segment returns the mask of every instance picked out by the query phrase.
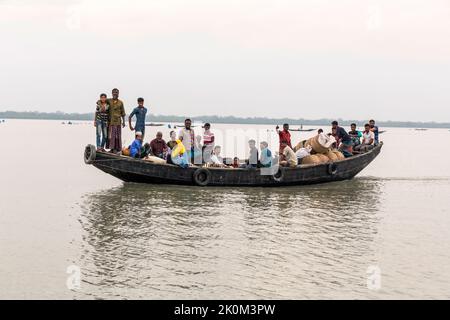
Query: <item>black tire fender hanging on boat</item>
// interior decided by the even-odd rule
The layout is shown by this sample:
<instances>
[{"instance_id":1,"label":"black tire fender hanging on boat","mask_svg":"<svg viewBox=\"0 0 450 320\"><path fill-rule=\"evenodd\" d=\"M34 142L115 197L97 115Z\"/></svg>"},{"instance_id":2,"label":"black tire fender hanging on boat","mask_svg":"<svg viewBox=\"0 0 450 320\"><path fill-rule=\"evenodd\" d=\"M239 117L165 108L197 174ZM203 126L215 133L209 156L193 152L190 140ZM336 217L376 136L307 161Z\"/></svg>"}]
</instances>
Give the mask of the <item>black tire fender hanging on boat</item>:
<instances>
[{"instance_id":1,"label":"black tire fender hanging on boat","mask_svg":"<svg viewBox=\"0 0 450 320\"><path fill-rule=\"evenodd\" d=\"M96 157L96 150L95 146L91 145L87 145L85 149L84 156L84 162L87 164L91 164L95 161Z\"/></svg>"},{"instance_id":2,"label":"black tire fender hanging on boat","mask_svg":"<svg viewBox=\"0 0 450 320\"><path fill-rule=\"evenodd\" d=\"M211 177L211 171L205 168L201 168L199 169L198 169L194 172L193 177L194 183L199 186L206 186L210 183Z\"/></svg>"},{"instance_id":3,"label":"black tire fender hanging on boat","mask_svg":"<svg viewBox=\"0 0 450 320\"><path fill-rule=\"evenodd\" d=\"M333 176L336 175L337 171L337 165L334 163L330 163L329 165L328 163L327 170L328 174Z\"/></svg>"},{"instance_id":4,"label":"black tire fender hanging on boat","mask_svg":"<svg viewBox=\"0 0 450 320\"><path fill-rule=\"evenodd\" d=\"M282 182L284 178L284 171L281 166L280 166L278 170L272 177L274 181L278 182Z\"/></svg>"}]
</instances>

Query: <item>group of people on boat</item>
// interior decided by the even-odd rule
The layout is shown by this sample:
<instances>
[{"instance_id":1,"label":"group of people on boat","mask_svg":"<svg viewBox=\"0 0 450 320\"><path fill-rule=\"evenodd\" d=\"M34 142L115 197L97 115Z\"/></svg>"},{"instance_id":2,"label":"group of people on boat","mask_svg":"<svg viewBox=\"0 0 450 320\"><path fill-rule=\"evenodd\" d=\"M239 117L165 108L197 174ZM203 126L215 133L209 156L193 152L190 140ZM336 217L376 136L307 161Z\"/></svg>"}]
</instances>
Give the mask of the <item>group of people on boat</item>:
<instances>
[{"instance_id":1,"label":"group of people on boat","mask_svg":"<svg viewBox=\"0 0 450 320\"><path fill-rule=\"evenodd\" d=\"M112 89L112 98L108 98L106 94L101 94L96 106L95 119L97 151L104 151L108 149L113 153L125 155L135 158L156 160L186 168L190 166L201 166L225 168L244 168L251 169L272 167L274 163L288 167L294 167L302 163L302 159L311 154L312 148L301 143L293 147L289 124L284 124L282 129L275 127L279 137L279 147L278 154L274 154L269 148L268 142L262 141L258 148L255 139L248 140L249 156L245 162L241 162L239 158L224 159L221 154L222 148L215 144L215 137L209 122L204 125L202 135L196 135L190 119L186 119L183 127L179 132L171 131L168 142L164 139L162 132L157 132L156 136L148 143L144 143L145 135L147 109L144 105L145 99L137 98L137 105L128 117L128 123L130 130L135 132L135 138L131 145L122 148L122 130L126 125L124 104L119 98L119 89ZM353 124L348 132L335 121L333 121L331 131L326 135L334 138L334 148L339 149L347 158L357 153L368 151L378 143L378 129L374 120L370 120L364 127L363 132L357 130L357 125ZM319 129L318 134L324 134L322 129ZM131 121L136 118L134 127Z\"/></svg>"}]
</instances>

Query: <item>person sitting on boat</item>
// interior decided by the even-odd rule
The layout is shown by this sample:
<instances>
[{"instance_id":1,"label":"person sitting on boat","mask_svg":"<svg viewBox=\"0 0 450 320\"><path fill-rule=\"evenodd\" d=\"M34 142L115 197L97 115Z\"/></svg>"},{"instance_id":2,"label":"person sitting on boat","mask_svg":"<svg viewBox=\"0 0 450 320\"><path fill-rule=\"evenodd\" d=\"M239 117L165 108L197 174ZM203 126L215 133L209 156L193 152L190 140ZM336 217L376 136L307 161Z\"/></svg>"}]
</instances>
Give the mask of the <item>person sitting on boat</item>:
<instances>
[{"instance_id":1,"label":"person sitting on boat","mask_svg":"<svg viewBox=\"0 0 450 320\"><path fill-rule=\"evenodd\" d=\"M211 162L210 161L210 159L214 148L215 142L215 137L213 132L211 132L211 124L207 122L204 126L205 132L204 130L203 139L203 159L205 163Z\"/></svg>"},{"instance_id":2,"label":"person sitting on boat","mask_svg":"<svg viewBox=\"0 0 450 320\"><path fill-rule=\"evenodd\" d=\"M192 120L190 119L186 119L184 128L180 130L178 137L182 142L186 149L188 161L191 163L194 161L195 135L194 129L191 128L192 124Z\"/></svg>"},{"instance_id":3,"label":"person sitting on boat","mask_svg":"<svg viewBox=\"0 0 450 320\"><path fill-rule=\"evenodd\" d=\"M187 168L189 167L189 163L188 154L186 149L181 140L177 140L176 142L177 144L173 150L171 155L171 159L172 163L183 168Z\"/></svg>"},{"instance_id":4,"label":"person sitting on boat","mask_svg":"<svg viewBox=\"0 0 450 320\"><path fill-rule=\"evenodd\" d=\"M283 130L278 130L280 129L278 125L276 128L276 130L279 136L280 145L279 152L281 155L283 152L284 148L282 142L283 141L287 141L287 145L292 149L291 137L291 133L289 131L289 123L288 125L287 123L283 125Z\"/></svg>"},{"instance_id":5,"label":"person sitting on boat","mask_svg":"<svg viewBox=\"0 0 450 320\"><path fill-rule=\"evenodd\" d=\"M230 164L230 168L231 167L236 169L240 167L240 161L238 157L234 157L233 160L234 161Z\"/></svg>"},{"instance_id":6,"label":"person sitting on boat","mask_svg":"<svg viewBox=\"0 0 450 320\"><path fill-rule=\"evenodd\" d=\"M128 120L129 124L129 127L131 131L141 132L142 134L142 138L144 141L145 133L145 125L147 110L148 109L144 107L144 99L142 98L138 98L137 100L138 106L135 108L133 110L129 116ZM132 125L132 120L133 116L136 116L136 123L134 128Z\"/></svg>"},{"instance_id":7,"label":"person sitting on boat","mask_svg":"<svg viewBox=\"0 0 450 320\"><path fill-rule=\"evenodd\" d=\"M136 158L141 158L143 150L142 143L142 133L140 132L136 132L135 137L135 139L129 148L130 154L131 157Z\"/></svg>"},{"instance_id":8,"label":"person sitting on boat","mask_svg":"<svg viewBox=\"0 0 450 320\"><path fill-rule=\"evenodd\" d=\"M150 142L151 153L155 156L159 158L164 159L168 148L166 143L164 139L163 138L163 133L161 132L157 132L156 136L157 137Z\"/></svg>"},{"instance_id":9,"label":"person sitting on boat","mask_svg":"<svg viewBox=\"0 0 450 320\"><path fill-rule=\"evenodd\" d=\"M177 136L175 131L171 131L170 134L170 139L171 139L168 143L167 141L167 146L166 159L168 164L173 164L172 160L171 159L171 154L173 150L177 145L176 140L177 140Z\"/></svg>"},{"instance_id":10,"label":"person sitting on boat","mask_svg":"<svg viewBox=\"0 0 450 320\"><path fill-rule=\"evenodd\" d=\"M268 147L268 143L265 141L264 141L260 143L261 153L260 162L260 166L264 168L268 168L272 167L272 165L273 159L271 150Z\"/></svg>"},{"instance_id":11,"label":"person sitting on boat","mask_svg":"<svg viewBox=\"0 0 450 320\"><path fill-rule=\"evenodd\" d=\"M297 156L296 155L292 148L288 146L288 142L286 141L282 141L283 147L283 159L284 160L280 161L280 165L286 167L296 167L298 164Z\"/></svg>"},{"instance_id":12,"label":"person sitting on boat","mask_svg":"<svg viewBox=\"0 0 450 320\"><path fill-rule=\"evenodd\" d=\"M352 147L354 148L357 146L361 144L361 139L362 135L361 131L357 130L357 125L354 123L351 124L351 130L347 133L350 135L352 142Z\"/></svg>"},{"instance_id":13,"label":"person sitting on boat","mask_svg":"<svg viewBox=\"0 0 450 320\"><path fill-rule=\"evenodd\" d=\"M249 154L249 158L243 166L244 167L248 169L255 169L258 167L259 153L258 149L256 147L256 141L252 139L253 140L249 140L249 149L250 147Z\"/></svg>"},{"instance_id":14,"label":"person sitting on boat","mask_svg":"<svg viewBox=\"0 0 450 320\"><path fill-rule=\"evenodd\" d=\"M350 136L345 130L344 128L340 127L337 121L333 121L332 124L332 130L334 130L336 135L335 137L338 142L338 149L347 157L352 156L352 140Z\"/></svg>"},{"instance_id":15,"label":"person sitting on boat","mask_svg":"<svg viewBox=\"0 0 450 320\"><path fill-rule=\"evenodd\" d=\"M359 146L355 147L355 151L365 152L366 151L373 149L375 141L375 135L373 131L371 131L371 128L369 123L365 124L365 130L362 134L363 141L362 142Z\"/></svg>"},{"instance_id":16,"label":"person sitting on boat","mask_svg":"<svg viewBox=\"0 0 450 320\"><path fill-rule=\"evenodd\" d=\"M211 156L211 160L208 164L213 167L226 168L228 168L228 166L224 164L224 161L221 155L221 147L219 146L215 146L213 152Z\"/></svg>"},{"instance_id":17,"label":"person sitting on boat","mask_svg":"<svg viewBox=\"0 0 450 320\"><path fill-rule=\"evenodd\" d=\"M370 131L374 133L374 145L378 145L379 143L379 130L378 126L375 125L375 120L371 119L369 122L370 127Z\"/></svg>"},{"instance_id":18,"label":"person sitting on boat","mask_svg":"<svg viewBox=\"0 0 450 320\"><path fill-rule=\"evenodd\" d=\"M103 93L100 95L100 99L97 103L95 115L94 125L96 128L96 145L98 151L105 151L106 146L108 137L109 113L109 105L107 101L107 95Z\"/></svg>"}]
</instances>

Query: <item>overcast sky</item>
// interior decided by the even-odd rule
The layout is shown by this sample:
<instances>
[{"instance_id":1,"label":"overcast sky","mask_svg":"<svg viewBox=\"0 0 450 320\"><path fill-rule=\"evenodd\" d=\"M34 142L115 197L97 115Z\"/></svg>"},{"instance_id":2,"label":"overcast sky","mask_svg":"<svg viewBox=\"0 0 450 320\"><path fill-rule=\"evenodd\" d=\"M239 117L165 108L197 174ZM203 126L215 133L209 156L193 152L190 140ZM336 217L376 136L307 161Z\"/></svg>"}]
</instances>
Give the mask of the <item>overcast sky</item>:
<instances>
[{"instance_id":1,"label":"overcast sky","mask_svg":"<svg viewBox=\"0 0 450 320\"><path fill-rule=\"evenodd\" d=\"M91 112L99 94L118 86L128 111L134 107L137 96L143 96L152 113L161 114L195 115L210 114L244 116L365 119L400 120L450 121L450 0L444 0L273 0L87 0L0 0L0 110L26 110L80 112Z\"/></svg>"}]
</instances>

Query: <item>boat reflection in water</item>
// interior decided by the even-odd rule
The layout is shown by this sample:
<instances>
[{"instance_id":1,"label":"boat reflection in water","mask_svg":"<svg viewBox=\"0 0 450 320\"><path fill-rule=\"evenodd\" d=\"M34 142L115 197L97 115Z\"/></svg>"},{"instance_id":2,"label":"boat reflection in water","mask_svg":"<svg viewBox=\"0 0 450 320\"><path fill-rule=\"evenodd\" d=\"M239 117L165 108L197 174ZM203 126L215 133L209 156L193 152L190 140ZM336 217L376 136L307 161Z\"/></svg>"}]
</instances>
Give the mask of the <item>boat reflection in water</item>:
<instances>
[{"instance_id":1,"label":"boat reflection in water","mask_svg":"<svg viewBox=\"0 0 450 320\"><path fill-rule=\"evenodd\" d=\"M376 263L377 234L381 218L379 213L381 180L359 178L354 180L306 187L276 188L207 188L126 184L118 188L88 195L84 199L80 221L83 228L83 249L79 263L83 271L83 285L79 295L100 298L222 299L241 298L304 298L325 297L342 298L367 296L366 273L367 267Z\"/></svg>"}]
</instances>

